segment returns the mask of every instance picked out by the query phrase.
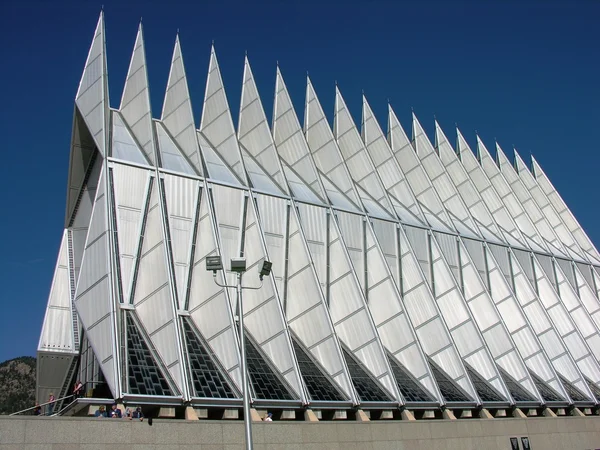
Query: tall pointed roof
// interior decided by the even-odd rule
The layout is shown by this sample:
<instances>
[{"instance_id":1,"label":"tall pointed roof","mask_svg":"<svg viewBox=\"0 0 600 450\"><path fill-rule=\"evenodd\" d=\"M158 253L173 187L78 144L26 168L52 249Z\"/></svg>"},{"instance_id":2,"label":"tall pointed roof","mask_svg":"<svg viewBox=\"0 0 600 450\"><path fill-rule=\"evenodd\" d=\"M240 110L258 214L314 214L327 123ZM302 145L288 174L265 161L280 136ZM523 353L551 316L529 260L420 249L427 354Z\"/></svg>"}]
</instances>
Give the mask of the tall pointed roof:
<instances>
[{"instance_id":1,"label":"tall pointed roof","mask_svg":"<svg viewBox=\"0 0 600 450\"><path fill-rule=\"evenodd\" d=\"M551 252L557 256L565 257L567 253L551 226L529 192L519 178L512 165L498 143L496 143L496 162L502 173L510 185L513 191L523 206L524 209L531 219L540 234L550 247Z\"/></svg>"},{"instance_id":2,"label":"tall pointed roof","mask_svg":"<svg viewBox=\"0 0 600 450\"><path fill-rule=\"evenodd\" d=\"M175 142L183 152L188 163L201 175L203 174L202 165L198 143L196 136L196 131L185 69L182 54L178 33L175 42L167 87L163 104L163 108L161 116L161 120L172 136Z\"/></svg>"},{"instance_id":3,"label":"tall pointed roof","mask_svg":"<svg viewBox=\"0 0 600 450\"><path fill-rule=\"evenodd\" d=\"M156 155L152 127L152 117L146 61L142 23L140 23L122 96L120 107L121 113L125 121L131 130L132 134L139 144L143 153L153 166L156 164Z\"/></svg>"},{"instance_id":4,"label":"tall pointed roof","mask_svg":"<svg viewBox=\"0 0 600 450\"><path fill-rule=\"evenodd\" d=\"M515 149L514 154L515 169L519 177L528 190L532 197L543 213L571 258L583 262L587 262L582 250L580 249L571 233L564 224L547 197L541 189L533 176Z\"/></svg>"},{"instance_id":5,"label":"tall pointed roof","mask_svg":"<svg viewBox=\"0 0 600 450\"><path fill-rule=\"evenodd\" d=\"M326 195L313 160L293 105L278 65L276 73L275 99L274 99L272 132L277 153L281 158L292 193L298 198L308 200L326 202Z\"/></svg>"},{"instance_id":6,"label":"tall pointed roof","mask_svg":"<svg viewBox=\"0 0 600 450\"><path fill-rule=\"evenodd\" d=\"M452 218L455 227L462 235L473 237L480 237L480 232L476 224L449 177L439 159L432 144L423 129L415 114L413 112L413 139L416 152L420 159L424 169L428 176L444 206Z\"/></svg>"},{"instance_id":7,"label":"tall pointed roof","mask_svg":"<svg viewBox=\"0 0 600 450\"><path fill-rule=\"evenodd\" d=\"M348 201L341 205L338 201L338 206L348 207L359 210L361 203L351 178L345 165L331 129L313 87L309 77L307 77L307 83L305 117L304 129L311 153L320 172L329 198L335 205L340 196L333 190L338 190Z\"/></svg>"},{"instance_id":8,"label":"tall pointed roof","mask_svg":"<svg viewBox=\"0 0 600 450\"><path fill-rule=\"evenodd\" d=\"M245 61L238 128L238 139L241 146L270 179L270 183L275 191L274 193L288 193L287 185L273 141L251 68L246 55ZM248 173L254 185L256 186L255 175L250 169L250 165L246 162Z\"/></svg>"},{"instance_id":9,"label":"tall pointed roof","mask_svg":"<svg viewBox=\"0 0 600 450\"><path fill-rule=\"evenodd\" d=\"M105 156L105 145L107 133L106 127L108 106L109 106L105 39L104 24L104 13L101 11L80 83L75 99L75 103L81 114L101 154Z\"/></svg>"},{"instance_id":10,"label":"tall pointed roof","mask_svg":"<svg viewBox=\"0 0 600 450\"><path fill-rule=\"evenodd\" d=\"M417 225L427 225L426 220L402 170L393 156L392 152L365 96L363 94L363 101L361 133L367 151L392 203L398 217L405 223Z\"/></svg>"},{"instance_id":11,"label":"tall pointed roof","mask_svg":"<svg viewBox=\"0 0 600 450\"><path fill-rule=\"evenodd\" d=\"M523 208L523 206L513 191L507 180L506 180L491 156L489 150L477 135L477 152L480 166L497 193L502 200L506 208L527 240L530 247L544 252L548 252L547 244L540 235L534 224Z\"/></svg>"},{"instance_id":12,"label":"tall pointed roof","mask_svg":"<svg viewBox=\"0 0 600 450\"><path fill-rule=\"evenodd\" d=\"M358 192L365 207L372 214L381 215L387 218L396 218L395 211L385 189L380 180L373 163L365 148L359 133L338 87L336 86L335 110L334 119L334 133L343 158L353 179L369 196L362 195L360 189Z\"/></svg>"},{"instance_id":13,"label":"tall pointed roof","mask_svg":"<svg viewBox=\"0 0 600 450\"><path fill-rule=\"evenodd\" d=\"M457 129L457 156L470 179L480 194L484 202L491 212L495 222L502 232L507 241L514 245L527 248L528 244L496 191L478 163L474 154L458 128ZM542 249L537 246L531 249L537 250Z\"/></svg>"},{"instance_id":14,"label":"tall pointed roof","mask_svg":"<svg viewBox=\"0 0 600 450\"><path fill-rule=\"evenodd\" d=\"M532 155L532 171L539 185L556 209L561 218L573 235L580 247L585 251L587 256L592 259L595 264L600 264L600 254L577 220L551 182L535 158Z\"/></svg>"},{"instance_id":15,"label":"tall pointed roof","mask_svg":"<svg viewBox=\"0 0 600 450\"><path fill-rule=\"evenodd\" d=\"M247 185L247 179L227 99L214 47L212 46L203 108L200 129L206 140L214 149L239 179L242 184Z\"/></svg>"},{"instance_id":16,"label":"tall pointed roof","mask_svg":"<svg viewBox=\"0 0 600 450\"><path fill-rule=\"evenodd\" d=\"M494 242L504 242L514 244L516 243L503 235L494 220L479 192L472 182L461 163L458 159L456 154L439 124L435 119L435 139L440 161L445 167L447 176L452 182L456 188L468 210L477 224L481 233L488 240Z\"/></svg>"}]
</instances>

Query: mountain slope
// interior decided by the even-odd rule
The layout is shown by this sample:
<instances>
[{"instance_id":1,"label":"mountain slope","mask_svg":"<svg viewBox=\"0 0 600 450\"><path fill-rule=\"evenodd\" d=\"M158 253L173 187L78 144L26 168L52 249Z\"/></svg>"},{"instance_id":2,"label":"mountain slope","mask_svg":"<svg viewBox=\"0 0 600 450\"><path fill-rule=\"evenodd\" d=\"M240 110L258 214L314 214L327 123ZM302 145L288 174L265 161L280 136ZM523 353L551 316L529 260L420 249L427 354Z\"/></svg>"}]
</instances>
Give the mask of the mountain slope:
<instances>
[{"instance_id":1,"label":"mountain slope","mask_svg":"<svg viewBox=\"0 0 600 450\"><path fill-rule=\"evenodd\" d=\"M0 414L7 414L31 407L35 405L36 365L36 359L33 357L20 357L9 360L0 363Z\"/></svg>"}]
</instances>

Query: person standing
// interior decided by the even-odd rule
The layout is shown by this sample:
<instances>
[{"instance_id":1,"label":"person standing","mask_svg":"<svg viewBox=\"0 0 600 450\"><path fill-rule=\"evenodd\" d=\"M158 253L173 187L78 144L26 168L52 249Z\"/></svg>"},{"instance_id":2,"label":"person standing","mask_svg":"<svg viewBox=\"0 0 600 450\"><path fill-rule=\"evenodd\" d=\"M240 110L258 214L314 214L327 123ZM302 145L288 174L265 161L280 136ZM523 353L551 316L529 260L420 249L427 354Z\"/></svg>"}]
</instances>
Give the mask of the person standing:
<instances>
[{"instance_id":1,"label":"person standing","mask_svg":"<svg viewBox=\"0 0 600 450\"><path fill-rule=\"evenodd\" d=\"M82 397L83 391L83 385L81 381L77 381L74 386L73 391L73 397L76 399L80 397Z\"/></svg>"},{"instance_id":2,"label":"person standing","mask_svg":"<svg viewBox=\"0 0 600 450\"><path fill-rule=\"evenodd\" d=\"M50 393L50 395L48 401L48 408L47 415L49 416L53 415L54 411L55 403L56 403L56 399L53 393Z\"/></svg>"}]
</instances>

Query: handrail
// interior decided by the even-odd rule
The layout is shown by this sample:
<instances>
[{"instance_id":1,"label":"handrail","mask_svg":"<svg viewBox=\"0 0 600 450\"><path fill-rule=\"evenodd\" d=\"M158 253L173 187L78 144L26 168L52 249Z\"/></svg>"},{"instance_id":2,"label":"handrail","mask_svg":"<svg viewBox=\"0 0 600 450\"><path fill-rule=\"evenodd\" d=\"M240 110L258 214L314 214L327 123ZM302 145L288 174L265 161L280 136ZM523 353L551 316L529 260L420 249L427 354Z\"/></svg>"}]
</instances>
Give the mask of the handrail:
<instances>
[{"instance_id":1,"label":"handrail","mask_svg":"<svg viewBox=\"0 0 600 450\"><path fill-rule=\"evenodd\" d=\"M25 412L33 410L39 407L41 407L58 402L64 400L68 398L74 397L74 394L70 394L70 395L50 401L46 402L47 403L38 404L32 407L19 411L10 414L10 416L21 414Z\"/></svg>"}]
</instances>

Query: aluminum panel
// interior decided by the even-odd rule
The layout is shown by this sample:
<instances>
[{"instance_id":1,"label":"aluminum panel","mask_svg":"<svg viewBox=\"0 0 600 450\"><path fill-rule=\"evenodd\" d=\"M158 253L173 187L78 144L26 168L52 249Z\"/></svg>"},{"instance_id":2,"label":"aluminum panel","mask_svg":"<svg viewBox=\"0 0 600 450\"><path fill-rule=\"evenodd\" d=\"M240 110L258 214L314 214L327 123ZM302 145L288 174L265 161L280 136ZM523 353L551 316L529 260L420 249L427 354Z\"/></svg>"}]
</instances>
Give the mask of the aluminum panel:
<instances>
[{"instance_id":1,"label":"aluminum panel","mask_svg":"<svg viewBox=\"0 0 600 450\"><path fill-rule=\"evenodd\" d=\"M196 173L186 158L169 135L161 122L154 122L161 162L161 167L175 172L179 172L187 175L196 176Z\"/></svg>"},{"instance_id":2,"label":"aluminum panel","mask_svg":"<svg viewBox=\"0 0 600 450\"><path fill-rule=\"evenodd\" d=\"M148 161L133 138L123 120L119 112L111 110L112 126L111 156L115 158L143 165L147 165Z\"/></svg>"},{"instance_id":3,"label":"aluminum panel","mask_svg":"<svg viewBox=\"0 0 600 450\"><path fill-rule=\"evenodd\" d=\"M203 174L201 158L196 137L196 130L188 86L179 37L177 34L172 57L171 66L164 99L161 117L162 123L169 132L185 156L177 155L177 160L185 160L188 170L192 165L194 173ZM163 153L162 158L165 164L165 157Z\"/></svg>"},{"instance_id":4,"label":"aluminum panel","mask_svg":"<svg viewBox=\"0 0 600 450\"><path fill-rule=\"evenodd\" d=\"M212 188L216 218L219 232L221 255L225 267L229 266L230 258L244 255L247 268L245 286L258 286L258 280L252 281L253 276L258 277L258 265L267 255L264 242L264 235L256 219L255 204L244 196L244 192L228 187L213 185ZM298 399L302 395L302 387L286 326L278 294L276 290L274 278L270 276L265 279L261 289L243 291L245 328L283 377L287 378ZM235 274L228 271L228 284L233 285L237 282ZM235 302L235 290L230 289L231 300ZM244 221L243 234L239 231L242 226L240 218ZM231 309L236 310L237 305L233 304ZM277 344L270 343L273 339ZM278 269L274 267L273 273ZM280 336L284 338L275 340Z\"/></svg>"},{"instance_id":5,"label":"aluminum panel","mask_svg":"<svg viewBox=\"0 0 600 450\"><path fill-rule=\"evenodd\" d=\"M75 103L79 110L102 156L106 155L105 143L107 132L107 120L109 103L105 44L104 15L102 10L100 15L86 61L75 99Z\"/></svg>"},{"instance_id":6,"label":"aluminum panel","mask_svg":"<svg viewBox=\"0 0 600 450\"><path fill-rule=\"evenodd\" d=\"M115 328L116 318L111 280L112 276L110 268L109 233L107 213L106 181L103 169L97 190L82 262L81 269L75 296L75 305L78 315L89 341L100 364L102 372L111 391L116 398L120 396L118 359Z\"/></svg>"},{"instance_id":7,"label":"aluminum panel","mask_svg":"<svg viewBox=\"0 0 600 450\"><path fill-rule=\"evenodd\" d=\"M563 246L545 216L536 203L528 190L522 182L504 153L496 142L496 156L499 168L504 177L511 187L514 193L535 226L539 233L548 245L549 249L554 256L565 257L567 254Z\"/></svg>"},{"instance_id":8,"label":"aluminum panel","mask_svg":"<svg viewBox=\"0 0 600 450\"><path fill-rule=\"evenodd\" d=\"M471 149L458 129L457 130L457 152L466 173L488 208L494 220L502 232L507 241L514 245L521 247L526 247L527 245L518 227L503 203L501 199L477 161ZM443 162L446 158L446 155L439 152ZM541 249L539 246L534 249Z\"/></svg>"},{"instance_id":9,"label":"aluminum panel","mask_svg":"<svg viewBox=\"0 0 600 450\"><path fill-rule=\"evenodd\" d=\"M302 183L311 188L309 193L299 186L291 185L292 193L297 199L312 201L316 198L319 201L324 202L326 198L325 193L319 179L314 162L310 156L310 152L292 102L278 66L277 69L275 99L273 110L273 124L272 133L277 152L289 169L286 173L289 183L291 173L295 174Z\"/></svg>"},{"instance_id":10,"label":"aluminum panel","mask_svg":"<svg viewBox=\"0 0 600 450\"><path fill-rule=\"evenodd\" d=\"M206 257L219 254L214 226L215 222L209 201L207 189L202 189L198 211L194 211L195 223L195 233L193 263L189 273L189 289L185 298L185 303L182 308L189 311L190 317L224 368L234 381L240 391L242 386L239 364L239 345L237 339L236 327L225 288L220 287L213 281L213 274L205 270ZM222 271L216 275L219 283L223 284L225 280Z\"/></svg>"},{"instance_id":11,"label":"aluminum panel","mask_svg":"<svg viewBox=\"0 0 600 450\"><path fill-rule=\"evenodd\" d=\"M435 120L435 128L436 146L438 151L439 161L445 167L447 175L455 187L468 211L469 211L479 228L480 233L489 241L496 242L506 242L512 245L518 244L518 242L502 234L500 229L495 222L478 190L472 182L458 158L454 150L439 125Z\"/></svg>"},{"instance_id":12,"label":"aluminum panel","mask_svg":"<svg viewBox=\"0 0 600 450\"><path fill-rule=\"evenodd\" d=\"M363 96L362 125L361 132L366 150L383 185L392 203L395 212L402 222L415 225L427 225L427 221L420 208L408 182L400 167L395 159L382 131L364 95Z\"/></svg>"},{"instance_id":13,"label":"aluminum panel","mask_svg":"<svg viewBox=\"0 0 600 450\"><path fill-rule=\"evenodd\" d=\"M68 230L64 230L60 246L47 304L44 320L38 346L38 351L48 351L60 353L76 353L77 351L74 334L70 276L69 269Z\"/></svg>"},{"instance_id":14,"label":"aluminum panel","mask_svg":"<svg viewBox=\"0 0 600 450\"><path fill-rule=\"evenodd\" d=\"M566 394L556 375L552 363L548 358L537 336L536 330L530 321L531 315L527 316L520 304L516 294L512 289L501 270L493 252L485 251L490 283L490 293L493 300L503 321L528 369L539 377L546 383L566 398ZM524 280L524 275L519 278ZM539 394L535 396L541 399Z\"/></svg>"},{"instance_id":15,"label":"aluminum panel","mask_svg":"<svg viewBox=\"0 0 600 450\"><path fill-rule=\"evenodd\" d=\"M215 51L213 46L211 50L211 54L200 126L200 131L208 143L225 162L243 184L247 183L245 171L228 104Z\"/></svg>"},{"instance_id":16,"label":"aluminum panel","mask_svg":"<svg viewBox=\"0 0 600 450\"><path fill-rule=\"evenodd\" d=\"M583 267L580 269L579 264L574 267L575 273L575 279L578 293L582 304L594 322L596 327L600 328L600 303L594 293L593 288L594 284L588 284L594 281L592 277L593 276L591 267ZM587 271L591 279L590 281L584 276L581 269L588 270Z\"/></svg>"},{"instance_id":17,"label":"aluminum panel","mask_svg":"<svg viewBox=\"0 0 600 450\"><path fill-rule=\"evenodd\" d=\"M168 220L169 234L171 241L171 249L173 256L174 272L177 295L177 307L184 310L187 296L188 278L190 270L190 254L192 247L195 215L198 202L199 186L196 180L166 174L164 178L165 201Z\"/></svg>"},{"instance_id":18,"label":"aluminum panel","mask_svg":"<svg viewBox=\"0 0 600 450\"><path fill-rule=\"evenodd\" d=\"M309 148L313 158L319 171L323 173L329 180L333 184L351 201L354 209L360 211L360 201L356 192L350 176L341 156L340 151L326 117L320 104L309 78L307 78L305 121L304 129ZM349 204L341 204L337 203L341 206L347 208ZM334 198L329 198L335 205Z\"/></svg>"},{"instance_id":19,"label":"aluminum panel","mask_svg":"<svg viewBox=\"0 0 600 450\"><path fill-rule=\"evenodd\" d=\"M576 332L566 311L554 293L552 287L544 273L536 267L536 273L539 297L525 276L521 267L516 258L511 257L511 266L515 283L515 293L536 334L541 338L544 334L557 332L563 339L569 333ZM547 348L542 340L546 354L559 350L558 354L565 354L569 357L553 360L553 365L557 372L563 376L571 383L577 383L578 378L569 377L569 373L578 373L585 365L580 362L573 362L562 340L557 340L561 345L557 348ZM551 306L543 308L546 304Z\"/></svg>"},{"instance_id":20,"label":"aluminum panel","mask_svg":"<svg viewBox=\"0 0 600 450\"><path fill-rule=\"evenodd\" d=\"M338 87L336 85L336 93L334 123L334 134L338 143L340 151L352 178L366 192L358 191L363 203L370 214L392 219L396 217L393 206L381 181L374 165L364 146L363 142ZM376 205L370 206L374 201Z\"/></svg>"},{"instance_id":21,"label":"aluminum panel","mask_svg":"<svg viewBox=\"0 0 600 450\"><path fill-rule=\"evenodd\" d=\"M570 257L578 261L585 262L586 260L583 253L577 244L571 233L567 228L545 194L540 187L520 156L515 149L514 154L515 163L514 167L520 179L543 214Z\"/></svg>"},{"instance_id":22,"label":"aluminum panel","mask_svg":"<svg viewBox=\"0 0 600 450\"><path fill-rule=\"evenodd\" d=\"M141 247L140 256L135 268L134 284L132 284L132 301L140 323L144 328L161 359L164 366L177 386L180 392L185 392L184 385L179 335L176 323L176 305L171 284L168 266L167 252L165 243L159 186L156 180L152 178L150 196L141 234Z\"/></svg>"},{"instance_id":23,"label":"aluminum panel","mask_svg":"<svg viewBox=\"0 0 600 450\"><path fill-rule=\"evenodd\" d=\"M388 128L388 137L390 146L396 160L404 174L417 199L428 222L433 228L442 231L455 231L454 225L436 192L418 158L410 141L406 135L391 106L388 106L389 111Z\"/></svg>"},{"instance_id":24,"label":"aluminum panel","mask_svg":"<svg viewBox=\"0 0 600 450\"><path fill-rule=\"evenodd\" d=\"M122 293L122 301L126 303L131 302L131 285L134 274L134 269L137 260L141 233L142 221L146 206L150 177L153 172L146 170L120 164L115 164L110 167L111 178L113 186L114 211L116 224L116 232L118 239Z\"/></svg>"},{"instance_id":25,"label":"aluminum panel","mask_svg":"<svg viewBox=\"0 0 600 450\"><path fill-rule=\"evenodd\" d=\"M544 252L548 251L547 244L540 234L536 227L513 191L510 185L492 158L488 150L478 136L477 141L477 147L478 155L481 167L487 176L504 205L522 233L532 248L542 249Z\"/></svg>"},{"instance_id":26,"label":"aluminum panel","mask_svg":"<svg viewBox=\"0 0 600 450\"><path fill-rule=\"evenodd\" d=\"M587 235L552 184L547 176L543 171L537 161L532 156L532 161L533 173L540 187L547 196L564 223L572 234L580 247L586 254L593 264L600 264L600 255L591 240Z\"/></svg>"},{"instance_id":27,"label":"aluminum panel","mask_svg":"<svg viewBox=\"0 0 600 450\"><path fill-rule=\"evenodd\" d=\"M155 166L156 162L152 124L152 116L146 62L142 24L140 23L121 100L120 111L124 120L139 144L143 153L151 164Z\"/></svg>"},{"instance_id":28,"label":"aluminum panel","mask_svg":"<svg viewBox=\"0 0 600 450\"><path fill-rule=\"evenodd\" d=\"M272 137L247 56L245 62L238 128L238 140L241 145L251 156L243 154L248 170L250 166L245 160L251 159L260 166L269 179L269 192L279 194L288 193L287 186L275 148ZM250 179L256 185L256 176L249 170Z\"/></svg>"},{"instance_id":29,"label":"aluminum panel","mask_svg":"<svg viewBox=\"0 0 600 450\"><path fill-rule=\"evenodd\" d=\"M413 112L413 140L415 144L415 149L424 169L432 183L444 206L452 218L455 227L461 234L471 237L480 237L480 232L474 220L466 206L461 200L458 192L454 186L451 179L443 166L417 118Z\"/></svg>"}]
</instances>

